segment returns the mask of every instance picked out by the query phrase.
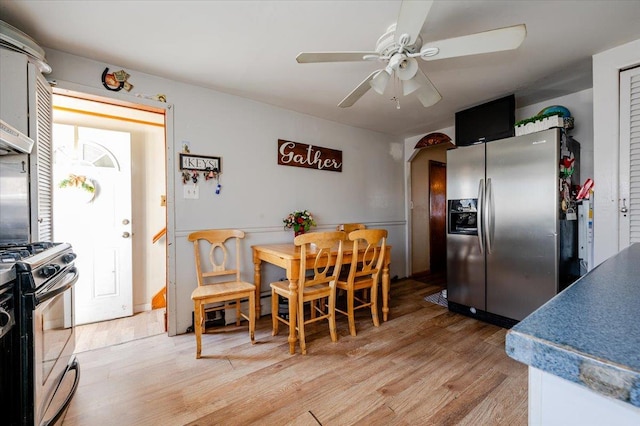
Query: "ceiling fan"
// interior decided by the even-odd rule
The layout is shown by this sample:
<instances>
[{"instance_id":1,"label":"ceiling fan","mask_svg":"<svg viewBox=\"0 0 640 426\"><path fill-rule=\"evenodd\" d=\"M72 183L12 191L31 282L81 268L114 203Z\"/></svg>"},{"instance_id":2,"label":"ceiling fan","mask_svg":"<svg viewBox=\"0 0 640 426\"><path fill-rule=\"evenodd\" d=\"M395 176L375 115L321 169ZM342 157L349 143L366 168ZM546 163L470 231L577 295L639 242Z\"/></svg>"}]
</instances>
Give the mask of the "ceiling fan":
<instances>
[{"instance_id":1,"label":"ceiling fan","mask_svg":"<svg viewBox=\"0 0 640 426\"><path fill-rule=\"evenodd\" d=\"M522 24L433 42L423 43L420 32L434 1L404 0L401 5L397 23L391 25L377 41L375 51L329 52L302 52L296 57L297 63L345 62L377 60L387 64L384 68L374 71L337 105L343 108L350 107L357 101L371 88L379 94L383 94L388 83L392 76L397 77L402 84L402 95L415 94L424 107L430 107L443 98L430 80L420 69L416 57L426 61L516 49L523 41L526 35L526 26Z\"/></svg>"}]
</instances>

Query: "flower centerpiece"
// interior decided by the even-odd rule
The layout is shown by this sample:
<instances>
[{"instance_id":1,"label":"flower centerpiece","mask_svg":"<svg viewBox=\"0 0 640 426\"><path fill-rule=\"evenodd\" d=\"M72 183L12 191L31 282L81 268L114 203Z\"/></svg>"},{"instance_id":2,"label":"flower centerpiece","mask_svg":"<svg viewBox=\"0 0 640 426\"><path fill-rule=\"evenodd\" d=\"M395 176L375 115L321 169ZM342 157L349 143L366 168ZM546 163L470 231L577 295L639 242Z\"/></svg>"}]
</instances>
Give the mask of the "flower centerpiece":
<instances>
[{"instance_id":1,"label":"flower centerpiece","mask_svg":"<svg viewBox=\"0 0 640 426\"><path fill-rule=\"evenodd\" d=\"M316 226L316 224L311 213L307 210L296 210L283 219L284 228L293 228L295 236L308 232L311 226Z\"/></svg>"}]
</instances>

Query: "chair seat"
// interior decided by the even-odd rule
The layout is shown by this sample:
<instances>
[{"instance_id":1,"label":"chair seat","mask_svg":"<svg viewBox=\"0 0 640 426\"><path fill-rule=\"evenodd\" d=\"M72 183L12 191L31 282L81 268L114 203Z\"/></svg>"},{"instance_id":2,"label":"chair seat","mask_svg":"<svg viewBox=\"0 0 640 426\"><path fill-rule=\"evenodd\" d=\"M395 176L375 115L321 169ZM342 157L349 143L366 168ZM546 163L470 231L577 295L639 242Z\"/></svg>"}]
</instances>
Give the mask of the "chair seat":
<instances>
[{"instance_id":1,"label":"chair seat","mask_svg":"<svg viewBox=\"0 0 640 426\"><path fill-rule=\"evenodd\" d=\"M220 296L228 296L236 294L243 294L251 291L255 291L255 285L244 281L232 281L234 282L217 283L214 285L205 285L197 287L192 293L191 296L192 300Z\"/></svg>"},{"instance_id":2,"label":"chair seat","mask_svg":"<svg viewBox=\"0 0 640 426\"><path fill-rule=\"evenodd\" d=\"M270 284L271 288L275 290L279 294L284 295L292 293L289 288L289 281L278 281ZM303 296L311 296L316 295L322 293L326 293L326 285L318 285L316 286L307 286L303 291Z\"/></svg>"},{"instance_id":3,"label":"chair seat","mask_svg":"<svg viewBox=\"0 0 640 426\"><path fill-rule=\"evenodd\" d=\"M362 277L360 278L356 278L353 285L354 290L358 290L368 288L370 288L372 284L372 277ZM336 284L337 288L342 289L348 289L349 285L347 280L339 279Z\"/></svg>"},{"instance_id":4,"label":"chair seat","mask_svg":"<svg viewBox=\"0 0 640 426\"><path fill-rule=\"evenodd\" d=\"M291 293L289 287L289 281L284 280L286 281L279 281L271 283L270 286L273 289L278 293L282 295L289 294Z\"/></svg>"}]
</instances>

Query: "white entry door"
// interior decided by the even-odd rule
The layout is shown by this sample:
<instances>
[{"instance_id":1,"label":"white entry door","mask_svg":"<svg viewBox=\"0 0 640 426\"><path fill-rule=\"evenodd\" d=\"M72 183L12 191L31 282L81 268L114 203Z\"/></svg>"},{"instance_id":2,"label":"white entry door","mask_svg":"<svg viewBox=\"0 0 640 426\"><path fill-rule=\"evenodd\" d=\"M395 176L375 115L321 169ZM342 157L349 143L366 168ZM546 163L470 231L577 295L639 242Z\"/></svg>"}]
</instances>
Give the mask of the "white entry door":
<instances>
[{"instance_id":1,"label":"white entry door","mask_svg":"<svg viewBox=\"0 0 640 426\"><path fill-rule=\"evenodd\" d=\"M620 195L619 206L619 251L633 243L640 242L640 66L620 73L620 186L619 191Z\"/></svg>"},{"instance_id":2,"label":"white entry door","mask_svg":"<svg viewBox=\"0 0 640 426\"><path fill-rule=\"evenodd\" d=\"M79 279L76 285L76 324L84 324L133 315L131 219L131 142L130 133L68 125L54 124L54 177L56 184L54 195L54 240L70 242L78 256L76 262L79 269Z\"/></svg>"}]
</instances>

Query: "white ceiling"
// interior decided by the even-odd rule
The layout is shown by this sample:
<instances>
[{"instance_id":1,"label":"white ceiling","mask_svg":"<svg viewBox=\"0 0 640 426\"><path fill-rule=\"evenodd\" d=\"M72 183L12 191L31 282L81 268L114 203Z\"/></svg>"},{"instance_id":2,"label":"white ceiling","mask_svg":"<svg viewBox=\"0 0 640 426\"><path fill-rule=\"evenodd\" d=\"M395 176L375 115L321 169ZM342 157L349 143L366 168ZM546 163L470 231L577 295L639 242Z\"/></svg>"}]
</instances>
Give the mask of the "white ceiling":
<instances>
[{"instance_id":1,"label":"white ceiling","mask_svg":"<svg viewBox=\"0 0 640 426\"><path fill-rule=\"evenodd\" d=\"M517 108L591 87L591 55L640 38L640 1L437 1L432 7L421 34L425 42L453 37L523 23L527 25L527 37L518 50L419 63L421 67L441 93L443 100L426 109L412 96L401 98L401 110L391 101L393 84L383 97L371 90L351 108L338 108L337 104L371 72L383 66L378 62L297 64L295 57L300 51L374 51L376 41L396 19L400 8L400 1L47 1L3 0L0 4L1 19L28 34L41 45L103 62L107 66L139 71L218 90L334 121L399 136L417 135L452 125L455 112L511 93L516 93ZM135 86L134 71L130 81Z\"/></svg>"}]
</instances>

